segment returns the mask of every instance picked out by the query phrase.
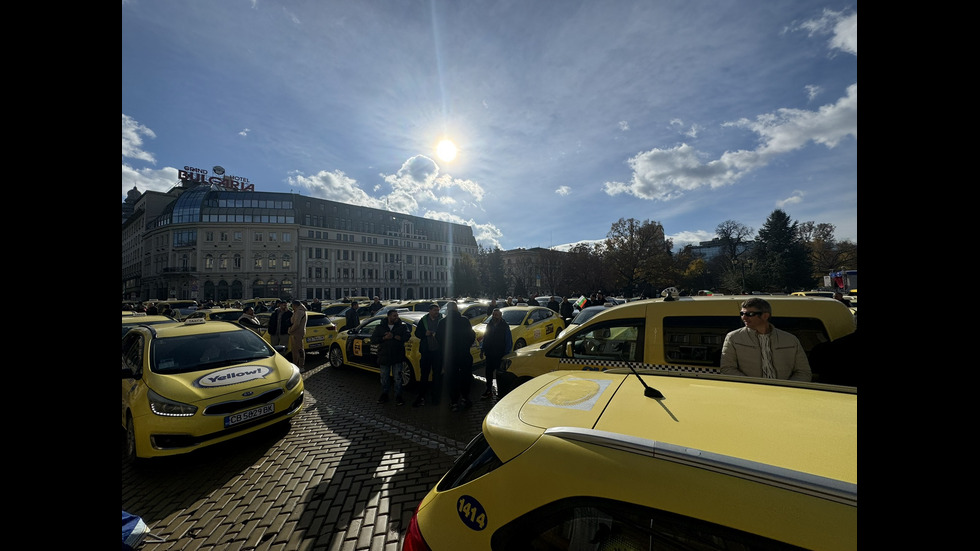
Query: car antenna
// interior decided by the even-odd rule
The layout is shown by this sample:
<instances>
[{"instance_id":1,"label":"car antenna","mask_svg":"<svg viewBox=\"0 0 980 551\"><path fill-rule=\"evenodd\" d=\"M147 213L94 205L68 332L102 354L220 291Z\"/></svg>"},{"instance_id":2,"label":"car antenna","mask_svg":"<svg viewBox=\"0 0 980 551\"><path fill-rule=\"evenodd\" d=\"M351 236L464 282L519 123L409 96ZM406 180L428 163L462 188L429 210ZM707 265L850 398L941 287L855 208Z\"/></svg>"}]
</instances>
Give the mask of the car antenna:
<instances>
[{"instance_id":1,"label":"car antenna","mask_svg":"<svg viewBox=\"0 0 980 551\"><path fill-rule=\"evenodd\" d=\"M627 362L627 365L640 381L645 388L644 395L655 399L664 399L665 397L660 391L652 387L648 386L645 382L639 375L635 368L633 366L631 362Z\"/></svg>"}]
</instances>

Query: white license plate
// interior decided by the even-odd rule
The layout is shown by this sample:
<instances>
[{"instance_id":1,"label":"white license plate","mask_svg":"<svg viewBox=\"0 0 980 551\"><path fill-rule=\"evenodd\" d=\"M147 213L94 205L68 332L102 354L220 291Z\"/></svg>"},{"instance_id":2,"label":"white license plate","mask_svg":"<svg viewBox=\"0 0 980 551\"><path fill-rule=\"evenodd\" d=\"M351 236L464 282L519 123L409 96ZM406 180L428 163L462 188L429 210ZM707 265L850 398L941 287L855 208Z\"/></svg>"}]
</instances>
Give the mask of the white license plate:
<instances>
[{"instance_id":1,"label":"white license plate","mask_svg":"<svg viewBox=\"0 0 980 551\"><path fill-rule=\"evenodd\" d=\"M257 408L234 414L226 417L224 421L225 428L231 426L267 415L274 413L275 409L275 404L268 404Z\"/></svg>"},{"instance_id":2,"label":"white license plate","mask_svg":"<svg viewBox=\"0 0 980 551\"><path fill-rule=\"evenodd\" d=\"M308 343L309 342L323 342L325 338L324 336L314 336L312 337L307 338Z\"/></svg>"}]
</instances>

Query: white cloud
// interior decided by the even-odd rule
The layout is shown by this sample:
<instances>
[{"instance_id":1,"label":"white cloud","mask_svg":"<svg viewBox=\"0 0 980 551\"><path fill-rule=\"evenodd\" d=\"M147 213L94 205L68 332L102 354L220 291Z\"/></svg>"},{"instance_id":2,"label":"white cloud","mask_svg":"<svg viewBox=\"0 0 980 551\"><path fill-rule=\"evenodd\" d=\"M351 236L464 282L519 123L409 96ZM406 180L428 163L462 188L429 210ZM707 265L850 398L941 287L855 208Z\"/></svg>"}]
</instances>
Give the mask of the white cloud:
<instances>
[{"instance_id":1,"label":"white cloud","mask_svg":"<svg viewBox=\"0 0 980 551\"><path fill-rule=\"evenodd\" d=\"M776 206L781 209L785 208L789 206L798 204L802 202L805 192L798 190L794 190L791 196L776 202Z\"/></svg>"},{"instance_id":2,"label":"white cloud","mask_svg":"<svg viewBox=\"0 0 980 551\"><path fill-rule=\"evenodd\" d=\"M756 149L726 152L715 160L705 161L707 154L697 151L686 143L670 149L654 149L638 154L628 161L633 171L632 182L606 182L603 186L606 193L613 196L624 192L644 199L667 201L681 197L684 193L706 187L715 188L733 183L749 172L769 164L776 156L800 149L812 141L833 148L843 139L849 136L857 137L857 84L848 86L846 95L835 104L822 106L816 111L793 109L780 109L775 112L757 116L754 121L743 119L722 125L743 128L758 134L761 145Z\"/></svg>"},{"instance_id":3,"label":"white cloud","mask_svg":"<svg viewBox=\"0 0 980 551\"><path fill-rule=\"evenodd\" d=\"M151 138L157 137L153 131L137 122L129 116L122 114L122 157L145 161L155 165L156 161L153 155L143 150L143 136Z\"/></svg>"},{"instance_id":4,"label":"white cloud","mask_svg":"<svg viewBox=\"0 0 980 551\"><path fill-rule=\"evenodd\" d=\"M629 130L629 126L628 122L624 120L625 121L620 121L618 124L620 130L623 131L627 131Z\"/></svg>"},{"instance_id":5,"label":"white cloud","mask_svg":"<svg viewBox=\"0 0 980 551\"><path fill-rule=\"evenodd\" d=\"M354 179L347 177L344 172L336 170L332 172L321 171L315 175L308 177L302 175L290 176L287 180L290 186L307 190L312 197L383 209L385 205L383 200L373 198L363 191Z\"/></svg>"},{"instance_id":6,"label":"white cloud","mask_svg":"<svg viewBox=\"0 0 980 551\"><path fill-rule=\"evenodd\" d=\"M569 186L563 185L554 190L556 194L563 196L567 196L571 193L571 189Z\"/></svg>"}]
</instances>

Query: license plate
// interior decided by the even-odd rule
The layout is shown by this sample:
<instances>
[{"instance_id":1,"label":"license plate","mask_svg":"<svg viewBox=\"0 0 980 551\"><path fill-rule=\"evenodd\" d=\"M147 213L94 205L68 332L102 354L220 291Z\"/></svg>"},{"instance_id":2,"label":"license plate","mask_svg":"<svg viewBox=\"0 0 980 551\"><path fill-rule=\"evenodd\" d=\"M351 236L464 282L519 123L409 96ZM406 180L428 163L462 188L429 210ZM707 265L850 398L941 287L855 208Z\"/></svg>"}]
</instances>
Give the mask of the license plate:
<instances>
[{"instance_id":1,"label":"license plate","mask_svg":"<svg viewBox=\"0 0 980 551\"><path fill-rule=\"evenodd\" d=\"M266 405L242 412L227 416L224 421L225 427L229 427L240 423L245 422L267 415L274 413L275 409L275 404L266 404Z\"/></svg>"},{"instance_id":2,"label":"license plate","mask_svg":"<svg viewBox=\"0 0 980 551\"><path fill-rule=\"evenodd\" d=\"M307 342L323 342L325 338L325 336L315 336L307 338Z\"/></svg>"}]
</instances>

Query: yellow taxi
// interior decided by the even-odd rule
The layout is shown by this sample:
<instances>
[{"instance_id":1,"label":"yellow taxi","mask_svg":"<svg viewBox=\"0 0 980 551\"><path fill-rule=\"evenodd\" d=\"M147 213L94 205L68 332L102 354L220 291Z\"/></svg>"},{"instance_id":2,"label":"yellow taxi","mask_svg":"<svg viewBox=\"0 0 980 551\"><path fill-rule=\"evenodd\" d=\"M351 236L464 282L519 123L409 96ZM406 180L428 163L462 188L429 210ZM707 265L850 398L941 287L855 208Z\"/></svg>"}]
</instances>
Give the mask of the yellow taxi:
<instances>
[{"instance_id":1,"label":"yellow taxi","mask_svg":"<svg viewBox=\"0 0 980 551\"><path fill-rule=\"evenodd\" d=\"M144 312L123 312L122 319L122 337L133 327L141 325L150 325L172 323L177 323L177 321L169 317L161 315L148 315Z\"/></svg>"},{"instance_id":2,"label":"yellow taxi","mask_svg":"<svg viewBox=\"0 0 980 551\"><path fill-rule=\"evenodd\" d=\"M187 453L289 420L301 411L304 399L304 384L299 369L280 354L254 332L233 323L195 319L179 323L135 326L122 339L122 396L121 423L126 435L126 454L130 461Z\"/></svg>"},{"instance_id":3,"label":"yellow taxi","mask_svg":"<svg viewBox=\"0 0 980 551\"><path fill-rule=\"evenodd\" d=\"M513 306L500 308L503 320L510 326L514 350L533 344L541 343L555 339L564 328L565 324L561 317L554 311L543 306ZM478 341L481 341L486 329L486 318L474 327Z\"/></svg>"},{"instance_id":4,"label":"yellow taxi","mask_svg":"<svg viewBox=\"0 0 980 551\"><path fill-rule=\"evenodd\" d=\"M317 353L323 350L328 350L331 344L336 341L338 334L337 326L330 317L320 312L307 311L307 326L304 341L304 351ZM257 315L258 319L263 322L262 337L266 342L271 343L271 337L268 333L268 325L271 314L267 313L263 315ZM291 353L292 345L291 340L286 346L285 354Z\"/></svg>"},{"instance_id":5,"label":"yellow taxi","mask_svg":"<svg viewBox=\"0 0 980 551\"><path fill-rule=\"evenodd\" d=\"M488 302L458 302L457 307L460 314L469 321L474 328L489 317L491 313ZM439 311L441 317L445 317L447 312L447 306L449 301L441 305Z\"/></svg>"},{"instance_id":6,"label":"yellow taxi","mask_svg":"<svg viewBox=\"0 0 980 551\"><path fill-rule=\"evenodd\" d=\"M552 372L533 379L501 399L487 414L481 429L448 471L417 505L404 540L402 551L538 549L618 550L623 549L776 549L857 550L857 389L798 382L675 373L639 374L620 368L604 372Z\"/></svg>"},{"instance_id":7,"label":"yellow taxi","mask_svg":"<svg viewBox=\"0 0 980 551\"><path fill-rule=\"evenodd\" d=\"M340 333L335 342L330 345L328 359L332 368L339 368L345 365L376 373L380 372L377 359L378 345L371 343L371 334L380 324L386 322L386 315L368 317L357 328ZM410 388L421 378L420 363L420 340L414 335L415 327L427 312L399 312L399 318L409 326L412 336L405 346L406 350L407 364L402 378L403 387ZM470 348L474 367L484 362L480 357L479 342L475 339Z\"/></svg>"},{"instance_id":8,"label":"yellow taxi","mask_svg":"<svg viewBox=\"0 0 980 551\"><path fill-rule=\"evenodd\" d=\"M335 314L329 316L331 322L336 326L338 331L345 331L349 329L347 326L346 315L350 309L350 305L348 302L348 306ZM366 303L358 302L357 314L360 321L367 319L373 315L370 308L370 302Z\"/></svg>"},{"instance_id":9,"label":"yellow taxi","mask_svg":"<svg viewBox=\"0 0 980 551\"><path fill-rule=\"evenodd\" d=\"M534 377L555 370L601 371L615 367L640 366L652 369L706 373L719 373L722 346L727 333L743 326L739 313L740 304L750 297L743 295L680 296L667 302L662 298L635 301L607 308L571 330L563 331L557 339L538 346L518 348L504 357L497 378L499 393L504 394L517 385ZM773 326L796 335L808 355L819 344L835 340L854 332L856 328L855 315L840 301L818 297L786 296L766 296L772 308ZM817 366L811 365L814 380L834 384L833 380L821 380Z\"/></svg>"}]
</instances>

